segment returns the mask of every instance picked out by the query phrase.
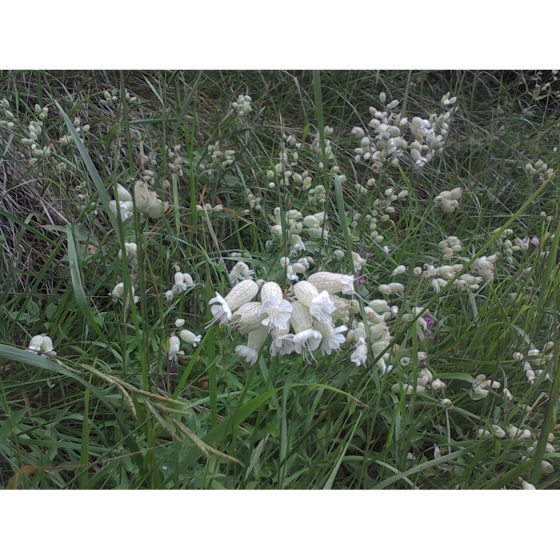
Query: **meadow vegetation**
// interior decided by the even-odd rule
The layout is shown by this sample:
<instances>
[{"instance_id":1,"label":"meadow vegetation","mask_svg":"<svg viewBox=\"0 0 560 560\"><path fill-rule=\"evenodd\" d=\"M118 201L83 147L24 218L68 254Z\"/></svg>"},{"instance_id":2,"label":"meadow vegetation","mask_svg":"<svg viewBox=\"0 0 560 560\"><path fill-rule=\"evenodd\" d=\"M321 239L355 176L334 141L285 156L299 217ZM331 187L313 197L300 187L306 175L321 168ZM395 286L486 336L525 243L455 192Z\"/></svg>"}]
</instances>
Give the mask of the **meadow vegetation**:
<instances>
[{"instance_id":1,"label":"meadow vegetation","mask_svg":"<svg viewBox=\"0 0 560 560\"><path fill-rule=\"evenodd\" d=\"M0 72L0 486L4 488L307 489L409 489L558 488L558 324L558 153L560 88L556 72L389 71L31 72Z\"/></svg>"}]
</instances>

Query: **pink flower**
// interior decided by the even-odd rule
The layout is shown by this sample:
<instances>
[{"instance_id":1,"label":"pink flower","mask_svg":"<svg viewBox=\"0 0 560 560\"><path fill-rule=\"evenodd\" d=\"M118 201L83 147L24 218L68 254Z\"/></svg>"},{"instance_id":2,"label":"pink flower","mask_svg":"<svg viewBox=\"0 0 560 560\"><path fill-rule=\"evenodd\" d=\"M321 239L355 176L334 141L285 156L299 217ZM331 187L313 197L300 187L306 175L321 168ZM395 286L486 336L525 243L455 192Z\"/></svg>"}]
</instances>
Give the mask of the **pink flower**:
<instances>
[{"instance_id":1,"label":"pink flower","mask_svg":"<svg viewBox=\"0 0 560 560\"><path fill-rule=\"evenodd\" d=\"M356 279L358 283L363 284L365 284L365 280L364 276L361 276Z\"/></svg>"}]
</instances>

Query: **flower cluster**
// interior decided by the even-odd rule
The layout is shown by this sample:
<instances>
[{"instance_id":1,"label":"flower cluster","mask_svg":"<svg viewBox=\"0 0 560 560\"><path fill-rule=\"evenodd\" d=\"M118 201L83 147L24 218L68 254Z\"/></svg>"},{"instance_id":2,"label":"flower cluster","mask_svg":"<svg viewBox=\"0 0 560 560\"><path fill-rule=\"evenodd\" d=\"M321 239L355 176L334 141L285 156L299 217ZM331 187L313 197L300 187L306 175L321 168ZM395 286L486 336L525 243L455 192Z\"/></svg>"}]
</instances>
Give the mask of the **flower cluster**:
<instances>
[{"instance_id":1,"label":"flower cluster","mask_svg":"<svg viewBox=\"0 0 560 560\"><path fill-rule=\"evenodd\" d=\"M176 173L179 177L183 176L183 169L184 159L182 155L181 156L182 147L179 143L172 148L168 148L168 167L172 173Z\"/></svg>"},{"instance_id":2,"label":"flower cluster","mask_svg":"<svg viewBox=\"0 0 560 560\"><path fill-rule=\"evenodd\" d=\"M127 257L128 258L129 258L131 263L134 261L136 261L138 248L136 243L134 242L125 242L125 249ZM122 249L120 249L118 254L119 258L122 258L123 252L122 254Z\"/></svg>"},{"instance_id":3,"label":"flower cluster","mask_svg":"<svg viewBox=\"0 0 560 560\"><path fill-rule=\"evenodd\" d=\"M471 291L478 290L483 282L491 282L494 278L494 264L499 258L499 254L491 254L493 255L479 257L473 263L471 267L472 274L468 272L463 272L465 266L459 262L451 263L439 266L429 263L424 263L423 267L416 266L413 270L413 274L421 277L430 281L430 285L434 292L439 293L450 281L458 291ZM460 240L454 236L450 236L438 244L442 252L442 260L449 261L455 257L455 253L462 251L462 246Z\"/></svg>"},{"instance_id":4,"label":"flower cluster","mask_svg":"<svg viewBox=\"0 0 560 560\"><path fill-rule=\"evenodd\" d=\"M194 281L192 277L189 273L182 273L179 266L175 266L174 283L171 289L165 292L165 298L167 302L171 301L174 297L178 296L184 292L191 288L195 285Z\"/></svg>"},{"instance_id":5,"label":"flower cluster","mask_svg":"<svg viewBox=\"0 0 560 560\"><path fill-rule=\"evenodd\" d=\"M109 209L118 217L117 203L120 210L120 214L122 221L126 221L132 217L134 212L134 207L138 212L146 214L153 219L157 219L161 217L162 212L167 211L169 204L162 201L154 191L149 190L149 184L143 180L136 182L134 186L134 201L130 192L121 185L117 183L117 199L109 201Z\"/></svg>"},{"instance_id":6,"label":"flower cluster","mask_svg":"<svg viewBox=\"0 0 560 560\"><path fill-rule=\"evenodd\" d=\"M232 149L223 149L220 145L220 141L216 141L203 149L195 150L190 158L185 160L181 156L181 166L191 166L197 174L213 178L218 174L222 172L234 163L236 151Z\"/></svg>"},{"instance_id":7,"label":"flower cluster","mask_svg":"<svg viewBox=\"0 0 560 560\"><path fill-rule=\"evenodd\" d=\"M434 199L434 204L436 208L441 208L444 212L448 213L452 213L459 208L460 201L462 194L462 187L457 187L449 191L445 190L436 195Z\"/></svg>"},{"instance_id":8,"label":"flower cluster","mask_svg":"<svg viewBox=\"0 0 560 560\"><path fill-rule=\"evenodd\" d=\"M301 258L296 262L292 263L288 257L280 257L280 263L281 267L285 270L286 275L286 279L291 282L295 282L299 281L299 274L304 274L310 267L313 263L312 257L305 256Z\"/></svg>"},{"instance_id":9,"label":"flower cluster","mask_svg":"<svg viewBox=\"0 0 560 560\"><path fill-rule=\"evenodd\" d=\"M305 216L299 211L294 209L290 209L284 213L284 219L287 229L288 240L291 246L290 252L293 254L305 250L305 243L300 234L306 234L310 239L315 241L328 238L328 228L325 222L326 212L321 212ZM271 226L271 231L273 235L281 239L283 238L281 209L278 207L274 209L275 225Z\"/></svg>"},{"instance_id":10,"label":"flower cluster","mask_svg":"<svg viewBox=\"0 0 560 560\"><path fill-rule=\"evenodd\" d=\"M532 385L538 377L545 375L545 378L550 379L549 375L545 373L544 369L541 368L554 359L554 354L552 351L554 348L554 342L549 341L543 346L542 351L534 347L529 350L525 356L520 352L514 352L513 357L515 361L523 362L523 369L528 382Z\"/></svg>"},{"instance_id":11,"label":"flower cluster","mask_svg":"<svg viewBox=\"0 0 560 560\"><path fill-rule=\"evenodd\" d=\"M252 98L248 95L239 95L236 101L232 103L232 107L237 113L238 117L243 117L250 113L252 110L251 102L252 104Z\"/></svg>"},{"instance_id":12,"label":"flower cluster","mask_svg":"<svg viewBox=\"0 0 560 560\"><path fill-rule=\"evenodd\" d=\"M501 389L501 384L500 382L488 379L484 374L479 374L475 379L472 384L472 390L471 395L475 400L485 398L489 395L491 389Z\"/></svg>"},{"instance_id":13,"label":"flower cluster","mask_svg":"<svg viewBox=\"0 0 560 560\"><path fill-rule=\"evenodd\" d=\"M30 155L28 159L29 164L34 164L41 159L45 159L50 157L54 150L53 144L46 138L44 127L44 122L48 114L48 108L36 104L34 108L37 120L32 120L28 123L26 131L24 126L17 122L16 116L10 109L10 105L8 100L4 98L0 100L0 109L8 120L0 120L0 127L5 127L12 132L17 132L20 141L22 145L29 147ZM17 128L16 123L19 125Z\"/></svg>"},{"instance_id":14,"label":"flower cluster","mask_svg":"<svg viewBox=\"0 0 560 560\"><path fill-rule=\"evenodd\" d=\"M460 253L463 249L461 242L459 238L455 236L450 236L440 242L439 242L438 246L442 252L442 256L443 260L451 260L456 253Z\"/></svg>"},{"instance_id":15,"label":"flower cluster","mask_svg":"<svg viewBox=\"0 0 560 560\"><path fill-rule=\"evenodd\" d=\"M319 169L323 169L324 165L324 157L329 165L335 161L334 147L335 147L330 137L334 134L334 128L325 125L324 132L324 153L321 145L320 134L316 135L311 145L311 149L316 155L318 162Z\"/></svg>"},{"instance_id":16,"label":"flower cluster","mask_svg":"<svg viewBox=\"0 0 560 560\"><path fill-rule=\"evenodd\" d=\"M89 132L90 128L89 124L82 125L80 117L75 117L73 121L73 125L76 133L83 142L84 138L84 134ZM64 146L69 145L73 143L73 138L71 134L65 134L59 138L59 143Z\"/></svg>"},{"instance_id":17,"label":"flower cluster","mask_svg":"<svg viewBox=\"0 0 560 560\"><path fill-rule=\"evenodd\" d=\"M500 255L508 264L513 265L517 263L514 255L527 252L532 247L539 247L541 243L539 238L535 236L531 237L526 236L522 238L518 237L511 239L514 235L514 231L508 228L503 231L500 237L496 240L495 245L500 250ZM546 253L543 250L541 254ZM498 229L493 232L497 233Z\"/></svg>"},{"instance_id":18,"label":"flower cluster","mask_svg":"<svg viewBox=\"0 0 560 560\"><path fill-rule=\"evenodd\" d=\"M528 173L532 175L536 175L543 182L551 177L554 172L554 168L548 166L541 158L533 164L529 162L525 165L525 169Z\"/></svg>"},{"instance_id":19,"label":"flower cluster","mask_svg":"<svg viewBox=\"0 0 560 560\"><path fill-rule=\"evenodd\" d=\"M401 115L398 109L401 101L395 100L387 103L386 95L383 91L380 95L380 100L385 109L379 110L373 106L369 108L371 119L368 126L374 133L369 135L360 127L352 128L352 134L360 140L360 146L354 149L356 163L363 161L371 166L374 171L379 172L386 163L396 166L407 154L417 168L421 168L432 160L435 155L441 154L449 131L449 123L456 109L449 107L456 102L456 97L450 97L449 93L442 98L441 103L445 110L443 114L433 114L427 120L417 116L409 120Z\"/></svg>"},{"instance_id":20,"label":"flower cluster","mask_svg":"<svg viewBox=\"0 0 560 560\"><path fill-rule=\"evenodd\" d=\"M103 103L108 107L120 104L120 92L118 88L114 88L110 91L103 91ZM125 98L128 103L133 104L140 104L140 99L132 94L127 90L125 90Z\"/></svg>"},{"instance_id":21,"label":"flower cluster","mask_svg":"<svg viewBox=\"0 0 560 560\"><path fill-rule=\"evenodd\" d=\"M474 272L482 277L486 281L492 281L494 278L494 264L499 258L499 256L495 254L488 256L483 256L476 259L472 266Z\"/></svg>"},{"instance_id":22,"label":"flower cluster","mask_svg":"<svg viewBox=\"0 0 560 560\"><path fill-rule=\"evenodd\" d=\"M248 335L247 344L236 346L236 352L252 365L256 362L259 352L269 337L272 338L269 349L271 355L301 354L307 360L313 357L313 353L318 350L324 355L330 355L334 351L338 351L345 341L346 324L349 319L350 301L336 294L354 294L353 277L338 273L320 272L310 275L307 281L303 280L296 283L286 294L276 282L255 282L251 280L244 280L234 286L224 298L218 293L209 301L214 319L211 323L218 321L222 324L227 324L244 335ZM260 302L253 301L259 292L260 283ZM283 258L284 265L289 266L289 259Z\"/></svg>"},{"instance_id":23,"label":"flower cluster","mask_svg":"<svg viewBox=\"0 0 560 560\"><path fill-rule=\"evenodd\" d=\"M349 217L351 221L349 225L351 229L358 229L359 223L363 222L368 224L368 234L371 239L380 245L384 240L384 236L380 234L378 230L381 224L388 223L393 219L396 212L395 202L406 199L409 193L406 189L400 190L395 187L389 187L374 200L372 205L364 215L358 212L350 213ZM369 193L368 189L357 183L356 188L359 194ZM367 186L372 186L376 184L374 178L367 181Z\"/></svg>"}]
</instances>

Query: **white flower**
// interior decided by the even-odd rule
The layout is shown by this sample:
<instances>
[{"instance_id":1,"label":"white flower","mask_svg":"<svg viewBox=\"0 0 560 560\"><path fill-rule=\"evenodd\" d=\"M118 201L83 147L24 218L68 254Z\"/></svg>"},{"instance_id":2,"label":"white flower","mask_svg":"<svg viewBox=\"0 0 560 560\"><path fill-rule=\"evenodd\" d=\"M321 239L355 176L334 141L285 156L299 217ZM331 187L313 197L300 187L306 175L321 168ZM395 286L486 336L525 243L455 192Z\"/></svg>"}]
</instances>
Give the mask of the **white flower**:
<instances>
[{"instance_id":1,"label":"white flower","mask_svg":"<svg viewBox=\"0 0 560 560\"><path fill-rule=\"evenodd\" d=\"M305 245L301 237L302 236L300 236L296 234L292 234L290 240L292 246L291 251L291 253L297 253L303 251L305 251Z\"/></svg>"},{"instance_id":2,"label":"white flower","mask_svg":"<svg viewBox=\"0 0 560 560\"><path fill-rule=\"evenodd\" d=\"M392 293L390 288L389 285L385 284L382 284L378 286L378 291L384 295L391 295Z\"/></svg>"},{"instance_id":3,"label":"white flower","mask_svg":"<svg viewBox=\"0 0 560 560\"><path fill-rule=\"evenodd\" d=\"M489 395L489 391L486 387L490 386L490 381L487 380L485 375L481 374L476 377L476 378L472 386L474 395L480 398L485 398Z\"/></svg>"},{"instance_id":4,"label":"white flower","mask_svg":"<svg viewBox=\"0 0 560 560\"><path fill-rule=\"evenodd\" d=\"M299 279L295 269L297 268L300 273L305 272L306 268L298 263L293 264L295 265L288 265L286 268L286 277L288 281L293 282L297 282Z\"/></svg>"},{"instance_id":5,"label":"white flower","mask_svg":"<svg viewBox=\"0 0 560 560\"><path fill-rule=\"evenodd\" d=\"M327 291L323 291L318 295L312 299L310 309L310 314L318 321L327 325L329 325L333 323L332 314L336 311L336 307L334 303L331 299Z\"/></svg>"},{"instance_id":6,"label":"white flower","mask_svg":"<svg viewBox=\"0 0 560 560\"><path fill-rule=\"evenodd\" d=\"M336 294L341 292L346 295L350 295L355 293L353 288L354 276L350 276L338 273L322 272L312 274L307 280L312 284L320 291L326 290L330 294Z\"/></svg>"},{"instance_id":7,"label":"white flower","mask_svg":"<svg viewBox=\"0 0 560 560\"><path fill-rule=\"evenodd\" d=\"M183 282L186 283L188 287L191 287L195 285L194 281L192 277L189 273L183 273Z\"/></svg>"},{"instance_id":8,"label":"white flower","mask_svg":"<svg viewBox=\"0 0 560 560\"><path fill-rule=\"evenodd\" d=\"M253 330L255 330L261 326L261 322L264 316L261 312L262 303L256 301L252 301L244 304L232 314L232 324L233 328L238 329L241 334L248 334Z\"/></svg>"},{"instance_id":9,"label":"white flower","mask_svg":"<svg viewBox=\"0 0 560 560\"><path fill-rule=\"evenodd\" d=\"M137 255L137 244L135 243L131 243L125 242L125 250L128 257L135 258ZM119 258L122 258L122 249L121 251L120 249L118 254Z\"/></svg>"},{"instance_id":10,"label":"white flower","mask_svg":"<svg viewBox=\"0 0 560 560\"><path fill-rule=\"evenodd\" d=\"M302 354L305 356L307 351L312 353L318 348L320 344L322 339L322 335L318 330L312 329L306 329L295 334L293 338L293 342L295 346L295 350L298 354Z\"/></svg>"},{"instance_id":11,"label":"white flower","mask_svg":"<svg viewBox=\"0 0 560 560\"><path fill-rule=\"evenodd\" d=\"M117 183L117 192L118 200L121 202L132 202L133 199L131 194L126 188L121 185Z\"/></svg>"},{"instance_id":12,"label":"white flower","mask_svg":"<svg viewBox=\"0 0 560 560\"><path fill-rule=\"evenodd\" d=\"M36 335L31 339L28 346L28 350L32 352L39 353L40 353L41 349L41 347L44 337L44 335Z\"/></svg>"},{"instance_id":13,"label":"white flower","mask_svg":"<svg viewBox=\"0 0 560 560\"><path fill-rule=\"evenodd\" d=\"M288 301L283 299L282 291L279 285L274 282L266 282L261 289L261 300L263 303L261 309L261 313L267 316L261 321L262 325L267 326L269 330L276 329L284 330L289 327L290 316L292 311L292 305Z\"/></svg>"},{"instance_id":14,"label":"white flower","mask_svg":"<svg viewBox=\"0 0 560 560\"><path fill-rule=\"evenodd\" d=\"M402 274L406 272L406 266L402 265L398 265L392 272L391 275L395 276L396 275Z\"/></svg>"},{"instance_id":15,"label":"white flower","mask_svg":"<svg viewBox=\"0 0 560 560\"><path fill-rule=\"evenodd\" d=\"M208 326L215 321L219 320L221 324L231 321L232 317L232 312L228 304L224 298L220 294L216 292L214 298L210 299L209 304L211 307L211 312L214 318Z\"/></svg>"},{"instance_id":16,"label":"white flower","mask_svg":"<svg viewBox=\"0 0 560 560\"><path fill-rule=\"evenodd\" d=\"M219 320L222 325L232 320L232 312L240 308L243 304L251 301L256 295L259 289L257 284L251 280L244 280L234 286L230 292L224 298L220 294L216 292L216 297L211 299L209 303L211 306L211 311L214 318L208 326L214 322Z\"/></svg>"},{"instance_id":17,"label":"white flower","mask_svg":"<svg viewBox=\"0 0 560 560\"><path fill-rule=\"evenodd\" d=\"M251 366L255 364L258 358L258 351L255 350L245 345L237 345L235 349L239 356L244 357L246 362L250 363Z\"/></svg>"},{"instance_id":18,"label":"white flower","mask_svg":"<svg viewBox=\"0 0 560 560\"><path fill-rule=\"evenodd\" d=\"M362 267L366 262L366 259L362 258L358 253L354 252L352 252L352 256L355 274L357 274L361 271Z\"/></svg>"},{"instance_id":19,"label":"white flower","mask_svg":"<svg viewBox=\"0 0 560 560\"><path fill-rule=\"evenodd\" d=\"M261 312L268 316L260 322L270 329L287 329L289 323L292 310L292 304L285 299L278 300L276 296L271 296L269 300L262 304Z\"/></svg>"},{"instance_id":20,"label":"white flower","mask_svg":"<svg viewBox=\"0 0 560 560\"><path fill-rule=\"evenodd\" d=\"M182 340L190 344L194 347L195 347L201 342L202 336L203 335L196 335L189 330L185 329L180 331L179 335Z\"/></svg>"},{"instance_id":21,"label":"white flower","mask_svg":"<svg viewBox=\"0 0 560 560\"><path fill-rule=\"evenodd\" d=\"M443 390L445 389L447 385L442 381L439 379L435 379L432 383L432 388L435 390Z\"/></svg>"},{"instance_id":22,"label":"white flower","mask_svg":"<svg viewBox=\"0 0 560 560\"><path fill-rule=\"evenodd\" d=\"M254 270L250 269L246 263L239 261L231 270L228 275L231 284L234 285L244 280L250 280L254 279L255 275Z\"/></svg>"},{"instance_id":23,"label":"white flower","mask_svg":"<svg viewBox=\"0 0 560 560\"><path fill-rule=\"evenodd\" d=\"M380 314L382 313L389 312L390 310L390 306L385 300L381 299L377 299L369 302L369 307L373 309L376 313Z\"/></svg>"},{"instance_id":24,"label":"white flower","mask_svg":"<svg viewBox=\"0 0 560 560\"><path fill-rule=\"evenodd\" d=\"M368 349L364 338L359 337L353 353L352 354L350 359L357 366L365 365L367 358L367 353Z\"/></svg>"},{"instance_id":25,"label":"white flower","mask_svg":"<svg viewBox=\"0 0 560 560\"><path fill-rule=\"evenodd\" d=\"M185 275L180 272L176 272L174 276L174 284L171 291L172 291L174 295L179 295L193 285L192 280L189 275ZM185 281L185 276L188 276L192 282L190 284Z\"/></svg>"},{"instance_id":26,"label":"white flower","mask_svg":"<svg viewBox=\"0 0 560 560\"><path fill-rule=\"evenodd\" d=\"M190 287L194 286L194 282L191 275L187 273L183 273L178 271L174 275L174 284L171 291L175 295L179 295Z\"/></svg>"},{"instance_id":27,"label":"white flower","mask_svg":"<svg viewBox=\"0 0 560 560\"><path fill-rule=\"evenodd\" d=\"M124 295L125 288L124 283L125 282L121 282L117 284L109 295L111 295L114 301L120 300ZM138 298L134 296L135 290L133 286L131 286L131 289L134 302L138 301Z\"/></svg>"},{"instance_id":28,"label":"white flower","mask_svg":"<svg viewBox=\"0 0 560 560\"><path fill-rule=\"evenodd\" d=\"M521 438L523 435L523 430L511 424L506 428L508 437L513 438L511 439Z\"/></svg>"},{"instance_id":29,"label":"white flower","mask_svg":"<svg viewBox=\"0 0 560 560\"><path fill-rule=\"evenodd\" d=\"M177 360L177 355L184 355L184 351L180 350L180 339L176 336L171 336L169 339L169 344L168 359L172 361Z\"/></svg>"},{"instance_id":30,"label":"white flower","mask_svg":"<svg viewBox=\"0 0 560 560\"><path fill-rule=\"evenodd\" d=\"M295 345L293 341L294 335L286 329L278 330L280 329L276 329L272 331L272 342L270 346L270 353L272 356L281 355L286 355L292 353L295 349Z\"/></svg>"},{"instance_id":31,"label":"white flower","mask_svg":"<svg viewBox=\"0 0 560 560\"><path fill-rule=\"evenodd\" d=\"M536 487L532 484L528 482L521 478L520 477L521 486L522 484L522 489L527 490L536 490Z\"/></svg>"},{"instance_id":32,"label":"white flower","mask_svg":"<svg viewBox=\"0 0 560 560\"><path fill-rule=\"evenodd\" d=\"M301 281L293 286L293 291L298 301L304 305L309 308L311 305L313 298L319 295L319 291L317 289L312 283L305 281Z\"/></svg>"},{"instance_id":33,"label":"white flower","mask_svg":"<svg viewBox=\"0 0 560 560\"><path fill-rule=\"evenodd\" d=\"M118 205L120 210L120 213L122 221L125 221L129 219L133 216L133 201L125 202L119 201ZM109 203L109 208L114 215L118 217L117 205L117 201L111 200Z\"/></svg>"},{"instance_id":34,"label":"white flower","mask_svg":"<svg viewBox=\"0 0 560 560\"><path fill-rule=\"evenodd\" d=\"M405 288L404 284L398 283L389 283L388 285L390 290L392 294L400 293L404 292Z\"/></svg>"},{"instance_id":35,"label":"white flower","mask_svg":"<svg viewBox=\"0 0 560 560\"><path fill-rule=\"evenodd\" d=\"M336 309L333 315L333 319L342 321L344 323L348 323L351 306L351 302L343 298L339 297L335 295L331 295L330 297Z\"/></svg>"},{"instance_id":36,"label":"white flower","mask_svg":"<svg viewBox=\"0 0 560 560\"><path fill-rule=\"evenodd\" d=\"M492 430L495 436L501 439L505 437L506 436L506 432L498 425L494 424L490 427L492 427Z\"/></svg>"},{"instance_id":37,"label":"white flower","mask_svg":"<svg viewBox=\"0 0 560 560\"><path fill-rule=\"evenodd\" d=\"M55 356L56 354L53 347L53 342L51 338L45 334L37 335L32 338L29 343L28 350L35 353L40 354L44 357L51 356Z\"/></svg>"},{"instance_id":38,"label":"white flower","mask_svg":"<svg viewBox=\"0 0 560 560\"><path fill-rule=\"evenodd\" d=\"M123 296L124 290L124 284L125 283L121 282L117 284L116 284L110 295L112 295L114 301L115 300L119 299Z\"/></svg>"},{"instance_id":39,"label":"white flower","mask_svg":"<svg viewBox=\"0 0 560 560\"><path fill-rule=\"evenodd\" d=\"M307 216L303 218L303 223L304 227L309 228L320 228L322 224L316 217L312 215Z\"/></svg>"},{"instance_id":40,"label":"white flower","mask_svg":"<svg viewBox=\"0 0 560 560\"><path fill-rule=\"evenodd\" d=\"M312 352L317 349L321 341L322 337L321 333L313 328L313 321L308 308L299 301L292 302L292 312L290 320L293 329L295 333L293 340L296 352L303 355L307 360L307 352Z\"/></svg>"},{"instance_id":41,"label":"white flower","mask_svg":"<svg viewBox=\"0 0 560 560\"><path fill-rule=\"evenodd\" d=\"M322 354L331 355L332 351L338 351L345 341L345 337L341 334L348 330L346 326L344 325L334 328L331 324L327 324L322 322L314 322L314 327L322 334L322 340L320 349Z\"/></svg>"},{"instance_id":42,"label":"white flower","mask_svg":"<svg viewBox=\"0 0 560 560\"><path fill-rule=\"evenodd\" d=\"M158 197L156 193L148 189L148 185L142 181L137 181L134 186L135 197L134 197L137 210L148 215L151 219L156 219L160 217L162 212L166 211L168 207L168 202L163 203Z\"/></svg>"},{"instance_id":43,"label":"white flower","mask_svg":"<svg viewBox=\"0 0 560 560\"><path fill-rule=\"evenodd\" d=\"M176 318L175 325L177 327L181 327L185 324L185 320L183 319L178 318L177 320Z\"/></svg>"},{"instance_id":44,"label":"white flower","mask_svg":"<svg viewBox=\"0 0 560 560\"><path fill-rule=\"evenodd\" d=\"M252 366L255 364L258 358L258 354L260 349L263 345L268 335L268 328L262 326L255 330L249 333L247 345L240 345L236 346L235 351L242 357Z\"/></svg>"},{"instance_id":45,"label":"white flower","mask_svg":"<svg viewBox=\"0 0 560 560\"><path fill-rule=\"evenodd\" d=\"M414 386L410 384L402 384L402 386L398 383L394 383L391 388L391 391L396 394L403 393L407 395L412 395L414 392Z\"/></svg>"}]
</instances>

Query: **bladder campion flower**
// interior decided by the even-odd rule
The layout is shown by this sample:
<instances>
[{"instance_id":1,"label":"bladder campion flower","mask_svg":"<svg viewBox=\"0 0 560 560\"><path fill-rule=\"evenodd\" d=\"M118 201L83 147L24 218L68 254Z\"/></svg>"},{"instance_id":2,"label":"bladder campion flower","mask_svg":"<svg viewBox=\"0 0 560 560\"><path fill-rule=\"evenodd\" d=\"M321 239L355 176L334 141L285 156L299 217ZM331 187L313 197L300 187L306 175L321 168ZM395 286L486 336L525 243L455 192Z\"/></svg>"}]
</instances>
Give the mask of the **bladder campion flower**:
<instances>
[{"instance_id":1,"label":"bladder campion flower","mask_svg":"<svg viewBox=\"0 0 560 560\"><path fill-rule=\"evenodd\" d=\"M324 272L318 272L309 276L308 281L316 287L320 291L324 290L331 294L336 294L341 292L346 295L350 295L355 293L353 288L354 276L350 276L338 273Z\"/></svg>"},{"instance_id":2,"label":"bladder campion flower","mask_svg":"<svg viewBox=\"0 0 560 560\"><path fill-rule=\"evenodd\" d=\"M338 351L345 340L343 333L348 330L346 326L342 325L336 328L327 323L314 321L313 326L322 334L322 340L320 348L322 354L331 355L332 351Z\"/></svg>"},{"instance_id":3,"label":"bladder campion flower","mask_svg":"<svg viewBox=\"0 0 560 560\"><path fill-rule=\"evenodd\" d=\"M240 308L243 304L251 301L256 295L259 289L257 284L251 280L244 280L234 286L230 292L224 297L216 292L216 297L211 299L209 302L214 319L207 326L219 320L221 324L228 323L232 318L232 312Z\"/></svg>"},{"instance_id":4,"label":"bladder campion flower","mask_svg":"<svg viewBox=\"0 0 560 560\"><path fill-rule=\"evenodd\" d=\"M168 359L171 361L176 361L179 355L184 355L184 351L180 350L180 339L176 336L171 336L168 342L169 346L168 355Z\"/></svg>"},{"instance_id":5,"label":"bladder campion flower","mask_svg":"<svg viewBox=\"0 0 560 560\"><path fill-rule=\"evenodd\" d=\"M44 357L51 356L55 356L56 354L53 347L53 342L51 338L45 334L40 334L42 335L37 335L32 338L29 343L28 350L35 353L40 354Z\"/></svg>"},{"instance_id":6,"label":"bladder campion flower","mask_svg":"<svg viewBox=\"0 0 560 560\"><path fill-rule=\"evenodd\" d=\"M247 345L240 345L236 346L235 351L242 357L244 357L246 362L250 363L251 366L255 364L258 358L258 354L260 349L263 345L268 335L268 330L266 326L262 326L257 329L249 333Z\"/></svg>"},{"instance_id":7,"label":"bladder campion flower","mask_svg":"<svg viewBox=\"0 0 560 560\"><path fill-rule=\"evenodd\" d=\"M203 335L196 335L189 330L185 329L184 329L180 331L179 335L181 339L187 343L192 344L193 347L195 347L201 342L202 336Z\"/></svg>"},{"instance_id":8,"label":"bladder campion flower","mask_svg":"<svg viewBox=\"0 0 560 560\"><path fill-rule=\"evenodd\" d=\"M276 329L287 329L290 321L290 315L292 311L292 304L283 298L283 294L279 285L274 282L266 282L261 289L261 299L262 303L261 312L267 316L261 321L262 325L267 326L269 330Z\"/></svg>"}]
</instances>

